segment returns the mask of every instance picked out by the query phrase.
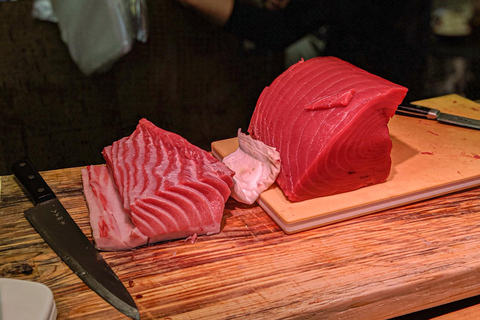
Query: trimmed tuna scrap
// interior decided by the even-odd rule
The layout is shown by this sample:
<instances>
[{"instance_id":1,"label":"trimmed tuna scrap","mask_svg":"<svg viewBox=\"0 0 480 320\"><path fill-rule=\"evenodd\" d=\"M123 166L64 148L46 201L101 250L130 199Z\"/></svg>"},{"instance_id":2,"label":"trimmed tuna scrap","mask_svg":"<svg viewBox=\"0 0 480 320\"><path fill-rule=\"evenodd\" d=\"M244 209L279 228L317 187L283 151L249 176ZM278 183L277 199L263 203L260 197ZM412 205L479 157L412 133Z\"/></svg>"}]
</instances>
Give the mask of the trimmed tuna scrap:
<instances>
[{"instance_id":1,"label":"trimmed tuna scrap","mask_svg":"<svg viewBox=\"0 0 480 320\"><path fill-rule=\"evenodd\" d=\"M130 249L140 245L162 241L189 237L195 235L213 234L219 232L225 204L230 195L230 188L233 184L233 172L209 153L191 144L181 136L157 127L147 120L141 119L135 131L130 136L123 138L104 148L103 155L106 161L106 166L90 166L82 170L85 197L90 211L90 220L96 247L102 250L119 250Z\"/></svg>"},{"instance_id":2,"label":"trimmed tuna scrap","mask_svg":"<svg viewBox=\"0 0 480 320\"><path fill-rule=\"evenodd\" d=\"M385 181L389 175L391 164L390 153L392 146L387 124L406 95L407 89L365 71L337 58L331 57L318 57L297 63L289 68L261 93L252 116L248 131L252 137L274 148L280 153L281 169L276 182L290 201L299 201L346 192Z\"/></svg>"},{"instance_id":3,"label":"trimmed tuna scrap","mask_svg":"<svg viewBox=\"0 0 480 320\"><path fill-rule=\"evenodd\" d=\"M248 204L253 204L262 192L268 189L275 181L278 175L280 168L280 158L279 154L274 148L267 146L260 141L252 139L251 137L241 132L240 128L237 135L239 146L236 151L228 155L222 160L229 168L235 172L231 196L237 201Z\"/></svg>"}]
</instances>

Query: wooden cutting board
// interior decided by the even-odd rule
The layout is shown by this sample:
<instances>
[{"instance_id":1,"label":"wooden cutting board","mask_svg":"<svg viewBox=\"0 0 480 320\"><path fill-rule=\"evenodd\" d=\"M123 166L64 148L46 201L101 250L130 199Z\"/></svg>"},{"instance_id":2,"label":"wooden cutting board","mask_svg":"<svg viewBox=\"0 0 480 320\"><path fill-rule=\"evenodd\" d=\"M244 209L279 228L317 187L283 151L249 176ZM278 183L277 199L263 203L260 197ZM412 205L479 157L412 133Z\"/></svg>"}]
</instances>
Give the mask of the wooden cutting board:
<instances>
[{"instance_id":1,"label":"wooden cutting board","mask_svg":"<svg viewBox=\"0 0 480 320\"><path fill-rule=\"evenodd\" d=\"M345 193L298 202L291 202L287 200L282 191L276 184L261 194L257 202L278 225L287 233L293 233L407 204L480 185L480 130L469 129L439 123L436 121L396 115L388 123L393 146L391 155L392 161L391 173L386 182ZM480 119L480 104L454 94L415 102L415 104L435 108L447 113ZM212 152L219 160L238 149L237 138L212 142Z\"/></svg>"}]
</instances>

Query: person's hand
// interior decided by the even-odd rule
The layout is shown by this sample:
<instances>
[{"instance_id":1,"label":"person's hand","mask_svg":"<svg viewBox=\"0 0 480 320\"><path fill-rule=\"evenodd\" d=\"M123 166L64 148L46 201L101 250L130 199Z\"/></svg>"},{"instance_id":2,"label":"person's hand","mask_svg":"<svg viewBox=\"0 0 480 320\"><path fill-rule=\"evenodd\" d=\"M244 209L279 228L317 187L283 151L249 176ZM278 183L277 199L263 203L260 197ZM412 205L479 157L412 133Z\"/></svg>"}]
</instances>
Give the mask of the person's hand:
<instances>
[{"instance_id":1,"label":"person's hand","mask_svg":"<svg viewBox=\"0 0 480 320\"><path fill-rule=\"evenodd\" d=\"M286 7L290 0L264 0L264 7L270 10L278 10L283 9Z\"/></svg>"}]
</instances>

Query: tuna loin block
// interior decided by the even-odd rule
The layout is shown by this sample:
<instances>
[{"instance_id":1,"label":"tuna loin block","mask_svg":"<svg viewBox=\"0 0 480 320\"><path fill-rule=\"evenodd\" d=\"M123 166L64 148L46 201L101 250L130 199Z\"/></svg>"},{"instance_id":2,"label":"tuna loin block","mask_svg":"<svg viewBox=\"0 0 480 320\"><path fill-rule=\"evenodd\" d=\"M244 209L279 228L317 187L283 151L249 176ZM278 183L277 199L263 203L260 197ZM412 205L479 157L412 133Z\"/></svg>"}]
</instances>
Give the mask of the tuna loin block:
<instances>
[{"instance_id":1,"label":"tuna loin block","mask_svg":"<svg viewBox=\"0 0 480 320\"><path fill-rule=\"evenodd\" d=\"M406 95L407 89L376 76L334 57L318 57L306 61L302 60L288 69L264 89L257 102L248 130L251 136L280 151L281 167L277 182L290 201L298 201L350 191L366 186L384 182L389 175L391 165L390 152L392 147L387 124Z\"/></svg>"},{"instance_id":2,"label":"tuna loin block","mask_svg":"<svg viewBox=\"0 0 480 320\"><path fill-rule=\"evenodd\" d=\"M181 136L157 127L147 120L142 118L133 134L128 137L123 138L104 148L103 155L110 170L121 199L123 208L130 216L133 223L141 233L149 237L149 243L186 237L196 234L210 234L219 232L225 204L230 194L230 188L233 184L233 172L207 152L191 144Z\"/></svg>"}]
</instances>

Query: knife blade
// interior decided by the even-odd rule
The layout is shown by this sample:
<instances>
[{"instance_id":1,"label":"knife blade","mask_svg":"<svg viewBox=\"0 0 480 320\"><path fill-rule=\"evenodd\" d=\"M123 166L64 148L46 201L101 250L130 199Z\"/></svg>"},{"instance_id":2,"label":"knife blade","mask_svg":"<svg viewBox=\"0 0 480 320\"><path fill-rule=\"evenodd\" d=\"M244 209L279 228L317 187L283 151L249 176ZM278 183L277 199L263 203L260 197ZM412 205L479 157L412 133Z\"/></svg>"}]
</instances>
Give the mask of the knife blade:
<instances>
[{"instance_id":1,"label":"knife blade","mask_svg":"<svg viewBox=\"0 0 480 320\"><path fill-rule=\"evenodd\" d=\"M437 120L438 122L465 127L468 128L480 130L480 120L459 116L446 113L443 113L437 109L414 105L407 105L409 106L400 105L397 109L397 114L410 116L420 117L433 120Z\"/></svg>"},{"instance_id":2,"label":"knife blade","mask_svg":"<svg viewBox=\"0 0 480 320\"><path fill-rule=\"evenodd\" d=\"M33 200L35 206L24 211L25 217L36 230L49 245L81 280L101 297L122 313L134 319L140 319L139 311L133 299L121 281L71 217L53 192L33 165L28 159L23 159L14 163L11 168L15 176Z\"/></svg>"}]
</instances>

